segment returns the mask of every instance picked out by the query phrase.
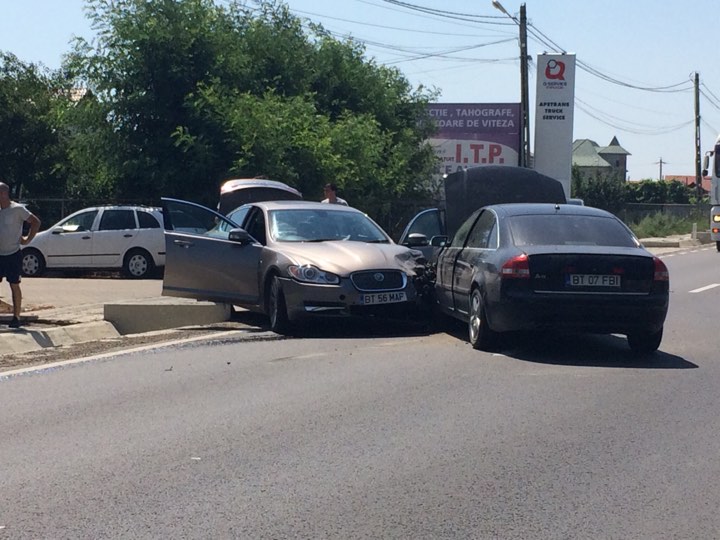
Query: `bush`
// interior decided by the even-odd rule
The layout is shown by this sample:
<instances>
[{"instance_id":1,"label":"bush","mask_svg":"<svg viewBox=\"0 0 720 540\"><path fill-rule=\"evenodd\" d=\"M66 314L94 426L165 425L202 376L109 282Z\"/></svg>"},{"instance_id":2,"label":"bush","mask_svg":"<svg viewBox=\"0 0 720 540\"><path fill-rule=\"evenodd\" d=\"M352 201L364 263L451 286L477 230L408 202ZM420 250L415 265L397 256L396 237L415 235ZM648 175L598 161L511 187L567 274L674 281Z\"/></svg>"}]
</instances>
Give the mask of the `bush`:
<instances>
[{"instance_id":1,"label":"bush","mask_svg":"<svg viewBox=\"0 0 720 540\"><path fill-rule=\"evenodd\" d=\"M633 223L627 224L639 238L661 237L678 234L688 234L692 232L693 223L697 223L697 221L690 218L680 218L674 217L658 212L658 213L645 217L637 223Z\"/></svg>"}]
</instances>

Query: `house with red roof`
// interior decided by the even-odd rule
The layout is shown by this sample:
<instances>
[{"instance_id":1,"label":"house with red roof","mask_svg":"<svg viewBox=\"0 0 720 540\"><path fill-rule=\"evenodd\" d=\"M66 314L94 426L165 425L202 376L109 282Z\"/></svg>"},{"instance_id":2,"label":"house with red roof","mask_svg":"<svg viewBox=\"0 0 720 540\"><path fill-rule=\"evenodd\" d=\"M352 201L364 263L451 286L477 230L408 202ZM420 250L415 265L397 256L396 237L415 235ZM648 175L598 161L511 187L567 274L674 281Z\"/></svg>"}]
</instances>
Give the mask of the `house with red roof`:
<instances>
[{"instance_id":1,"label":"house with red roof","mask_svg":"<svg viewBox=\"0 0 720 540\"><path fill-rule=\"evenodd\" d=\"M674 181L678 181L691 188L696 188L696 175L664 175L663 180L669 182ZM702 182L701 186L704 192L708 194L710 190L711 180L710 176L706 176L702 178Z\"/></svg>"}]
</instances>

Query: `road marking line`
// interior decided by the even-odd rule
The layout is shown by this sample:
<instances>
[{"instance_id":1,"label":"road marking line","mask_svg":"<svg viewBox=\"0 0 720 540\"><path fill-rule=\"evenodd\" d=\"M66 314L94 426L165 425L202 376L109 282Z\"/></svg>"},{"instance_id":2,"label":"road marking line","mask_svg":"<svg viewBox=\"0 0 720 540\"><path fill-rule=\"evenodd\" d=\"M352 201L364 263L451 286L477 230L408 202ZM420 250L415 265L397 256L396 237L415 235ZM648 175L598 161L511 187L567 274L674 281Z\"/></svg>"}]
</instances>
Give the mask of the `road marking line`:
<instances>
[{"instance_id":1,"label":"road marking line","mask_svg":"<svg viewBox=\"0 0 720 540\"><path fill-rule=\"evenodd\" d=\"M247 333L243 330L233 330L214 334L210 334L188 338L161 342L129 349L118 350L86 357L61 361L2 372L0 372L0 380L29 373L39 372L69 365L79 364L96 360L146 351L169 346L178 345L199 341L217 339L241 333Z\"/></svg>"},{"instance_id":2,"label":"road marking line","mask_svg":"<svg viewBox=\"0 0 720 540\"><path fill-rule=\"evenodd\" d=\"M715 283L696 289L688 291L691 293L698 293L718 287L720 287L720 284L716 283Z\"/></svg>"}]
</instances>

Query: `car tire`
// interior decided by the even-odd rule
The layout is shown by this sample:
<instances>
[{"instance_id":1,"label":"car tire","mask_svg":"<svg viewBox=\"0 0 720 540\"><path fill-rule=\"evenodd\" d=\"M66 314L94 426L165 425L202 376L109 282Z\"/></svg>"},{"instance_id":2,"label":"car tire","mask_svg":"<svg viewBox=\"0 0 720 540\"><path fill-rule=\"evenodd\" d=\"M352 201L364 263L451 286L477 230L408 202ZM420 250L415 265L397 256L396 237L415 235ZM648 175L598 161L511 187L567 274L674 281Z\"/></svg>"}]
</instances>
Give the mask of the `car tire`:
<instances>
[{"instance_id":1,"label":"car tire","mask_svg":"<svg viewBox=\"0 0 720 540\"><path fill-rule=\"evenodd\" d=\"M134 248L127 252L124 259L122 271L125 276L132 279L144 279L149 277L154 270L154 263L150 254L145 250L138 248Z\"/></svg>"},{"instance_id":2,"label":"car tire","mask_svg":"<svg viewBox=\"0 0 720 540\"><path fill-rule=\"evenodd\" d=\"M660 330L654 332L646 331L642 331L629 334L627 336L628 345L633 352L638 355L649 355L657 351L661 342L663 334L663 329L661 326Z\"/></svg>"},{"instance_id":3,"label":"car tire","mask_svg":"<svg viewBox=\"0 0 720 540\"><path fill-rule=\"evenodd\" d=\"M470 344L477 350L489 351L493 351L497 349L499 342L499 334L491 329L489 326L485 307L480 290L476 288L471 292L468 326L468 332Z\"/></svg>"},{"instance_id":4,"label":"car tire","mask_svg":"<svg viewBox=\"0 0 720 540\"><path fill-rule=\"evenodd\" d=\"M719 253L720 251L720 241L716 242L716 249Z\"/></svg>"},{"instance_id":5,"label":"car tire","mask_svg":"<svg viewBox=\"0 0 720 540\"><path fill-rule=\"evenodd\" d=\"M291 326L288 316L286 304L281 282L278 276L273 276L270 282L268 300L268 314L270 322L270 329L274 332L281 334L289 334Z\"/></svg>"},{"instance_id":6,"label":"car tire","mask_svg":"<svg viewBox=\"0 0 720 540\"><path fill-rule=\"evenodd\" d=\"M22 251L22 275L29 277L38 277L42 275L46 268L46 262L43 255L37 249L31 248L24 248Z\"/></svg>"}]
</instances>

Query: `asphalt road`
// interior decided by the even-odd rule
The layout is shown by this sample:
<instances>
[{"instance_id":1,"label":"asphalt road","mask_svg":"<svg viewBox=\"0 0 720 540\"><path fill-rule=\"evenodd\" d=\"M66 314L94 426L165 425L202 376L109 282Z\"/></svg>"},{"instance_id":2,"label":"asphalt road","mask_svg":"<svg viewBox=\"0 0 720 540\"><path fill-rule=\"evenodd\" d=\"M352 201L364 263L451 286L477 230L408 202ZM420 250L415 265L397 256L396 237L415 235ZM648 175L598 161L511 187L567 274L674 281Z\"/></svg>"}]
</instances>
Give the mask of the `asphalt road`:
<instances>
[{"instance_id":1,"label":"asphalt road","mask_svg":"<svg viewBox=\"0 0 720 540\"><path fill-rule=\"evenodd\" d=\"M717 362L714 315L720 298L718 253L711 250L665 257L672 276L671 310L661 351L648 361L632 357L624 339L612 336L569 338L546 336L518 340L500 355L475 352L465 341L465 328L455 325L445 334L409 335L408 330L377 326L354 330L339 326L322 328L306 339L276 339L272 334L147 351L0 380L0 528L0 538L716 538L720 529L720 462L717 457L720 368Z\"/></svg>"}]
</instances>

